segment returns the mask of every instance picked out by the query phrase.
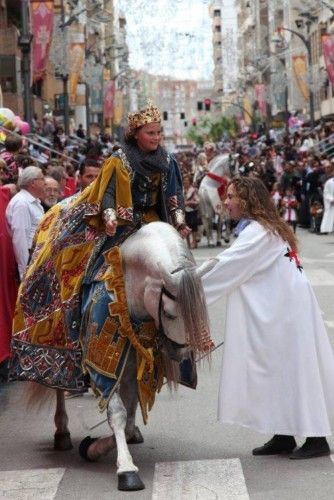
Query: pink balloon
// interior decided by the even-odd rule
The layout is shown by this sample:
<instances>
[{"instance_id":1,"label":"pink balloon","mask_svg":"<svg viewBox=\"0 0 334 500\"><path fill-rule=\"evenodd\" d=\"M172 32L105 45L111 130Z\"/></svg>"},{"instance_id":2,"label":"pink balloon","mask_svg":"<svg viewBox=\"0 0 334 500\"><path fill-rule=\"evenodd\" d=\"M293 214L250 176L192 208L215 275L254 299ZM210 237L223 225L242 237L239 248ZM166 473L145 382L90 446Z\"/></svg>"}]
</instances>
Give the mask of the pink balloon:
<instances>
[{"instance_id":1,"label":"pink balloon","mask_svg":"<svg viewBox=\"0 0 334 500\"><path fill-rule=\"evenodd\" d=\"M19 128L23 135L24 134L28 134L30 131L30 126L28 122L21 121L20 125L19 123Z\"/></svg>"},{"instance_id":2,"label":"pink balloon","mask_svg":"<svg viewBox=\"0 0 334 500\"><path fill-rule=\"evenodd\" d=\"M15 125L17 125L21 123L22 121L20 117L21 116L16 115L13 121Z\"/></svg>"}]
</instances>

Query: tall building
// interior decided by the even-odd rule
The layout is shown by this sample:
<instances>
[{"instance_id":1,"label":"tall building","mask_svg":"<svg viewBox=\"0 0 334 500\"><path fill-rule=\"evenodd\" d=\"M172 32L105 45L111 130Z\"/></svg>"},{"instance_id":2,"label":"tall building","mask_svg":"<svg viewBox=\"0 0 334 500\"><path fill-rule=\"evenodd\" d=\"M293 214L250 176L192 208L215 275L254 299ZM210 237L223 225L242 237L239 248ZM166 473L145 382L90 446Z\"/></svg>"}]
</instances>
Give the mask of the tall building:
<instances>
[{"instance_id":1,"label":"tall building","mask_svg":"<svg viewBox=\"0 0 334 500\"><path fill-rule=\"evenodd\" d=\"M219 101L223 95L224 91L223 59L223 40L222 33L223 29L222 6L222 0L216 0L211 3L209 9L210 15L212 19L212 38L213 48L214 70L213 74L214 80L214 98Z\"/></svg>"},{"instance_id":2,"label":"tall building","mask_svg":"<svg viewBox=\"0 0 334 500\"><path fill-rule=\"evenodd\" d=\"M266 91L270 83L270 72L267 66L267 61L269 54L269 31L268 2L265 0L236 0L236 4L238 25L238 59L239 75L238 84L236 89L238 102L240 109L244 108L243 116L247 124L255 126L256 122L266 122L270 116L270 109L267 105L267 98Z\"/></svg>"}]
</instances>

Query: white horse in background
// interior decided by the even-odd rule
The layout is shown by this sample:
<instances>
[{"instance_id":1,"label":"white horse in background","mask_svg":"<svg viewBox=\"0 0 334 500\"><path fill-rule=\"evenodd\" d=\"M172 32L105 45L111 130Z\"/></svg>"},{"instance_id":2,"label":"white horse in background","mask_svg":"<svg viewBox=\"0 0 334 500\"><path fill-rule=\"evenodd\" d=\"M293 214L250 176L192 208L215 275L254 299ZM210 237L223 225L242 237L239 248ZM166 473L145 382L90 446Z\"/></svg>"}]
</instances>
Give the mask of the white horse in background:
<instances>
[{"instance_id":1,"label":"white horse in background","mask_svg":"<svg viewBox=\"0 0 334 500\"><path fill-rule=\"evenodd\" d=\"M229 154L220 154L212 159L208 166L208 172L202 180L199 189L200 205L200 209L203 226L206 235L208 246L221 246L221 240L224 236L224 241L228 244L230 236L230 222L224 212L222 213L220 208L222 204L218 191L221 184L219 179L224 178L226 182L235 174L235 164L231 163L231 158ZM216 221L217 226L216 235L216 242L213 241L213 226Z\"/></svg>"},{"instance_id":2,"label":"white horse in background","mask_svg":"<svg viewBox=\"0 0 334 500\"><path fill-rule=\"evenodd\" d=\"M200 277L211 269L216 261L210 261L197 268L193 257L185 242L171 225L161 222L153 222L141 228L122 243L121 250L124 272L126 299L130 317L142 320L154 319L158 332L155 348L161 353L165 367L165 378L171 383L176 384L178 373L179 363L192 357L193 353L206 352L212 348L210 340L206 305ZM117 447L117 463L118 489L125 491L141 490L145 487L138 474L138 468L134 463L127 444L144 442L142 436L135 424L135 418L138 401L136 352L132 346L120 381L107 406L107 418L111 431L110 437L98 438L87 437L80 443L80 455L88 461L95 461L109 452L113 448ZM56 389L57 405L55 416L55 449L64 450L72 448L63 390ZM45 391L53 391L40 384L30 384L31 399L39 402L45 399ZM89 304L89 310L94 309L94 304ZM108 317L108 305L104 313Z\"/></svg>"}]
</instances>

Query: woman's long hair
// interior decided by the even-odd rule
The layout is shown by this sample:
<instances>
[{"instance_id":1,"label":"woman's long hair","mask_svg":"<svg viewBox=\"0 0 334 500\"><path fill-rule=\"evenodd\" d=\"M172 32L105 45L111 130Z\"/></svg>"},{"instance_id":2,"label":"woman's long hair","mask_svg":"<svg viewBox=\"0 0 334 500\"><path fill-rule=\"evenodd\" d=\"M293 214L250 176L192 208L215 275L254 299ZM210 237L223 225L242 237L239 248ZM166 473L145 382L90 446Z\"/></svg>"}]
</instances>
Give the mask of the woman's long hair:
<instances>
[{"instance_id":1,"label":"woman's long hair","mask_svg":"<svg viewBox=\"0 0 334 500\"><path fill-rule=\"evenodd\" d=\"M292 250L297 250L297 239L291 228L281 217L275 206L267 189L264 184L260 179L251 177L234 177L229 184L234 186L237 195L239 199L242 216L257 221L269 231L274 234L279 235L282 239L288 243Z\"/></svg>"}]
</instances>

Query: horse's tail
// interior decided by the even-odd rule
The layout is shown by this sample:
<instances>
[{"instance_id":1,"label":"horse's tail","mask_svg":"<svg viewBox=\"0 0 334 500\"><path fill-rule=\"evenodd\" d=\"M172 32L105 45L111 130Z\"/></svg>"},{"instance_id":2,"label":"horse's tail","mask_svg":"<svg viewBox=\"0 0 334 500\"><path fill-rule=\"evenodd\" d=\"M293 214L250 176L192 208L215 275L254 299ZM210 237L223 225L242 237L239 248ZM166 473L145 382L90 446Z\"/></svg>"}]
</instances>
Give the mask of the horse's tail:
<instances>
[{"instance_id":1,"label":"horse's tail","mask_svg":"<svg viewBox=\"0 0 334 500\"><path fill-rule=\"evenodd\" d=\"M28 382L24 397L27 409L30 410L34 409L39 409L47 405L54 403L55 393L54 389L49 388L41 384L33 382Z\"/></svg>"}]
</instances>

